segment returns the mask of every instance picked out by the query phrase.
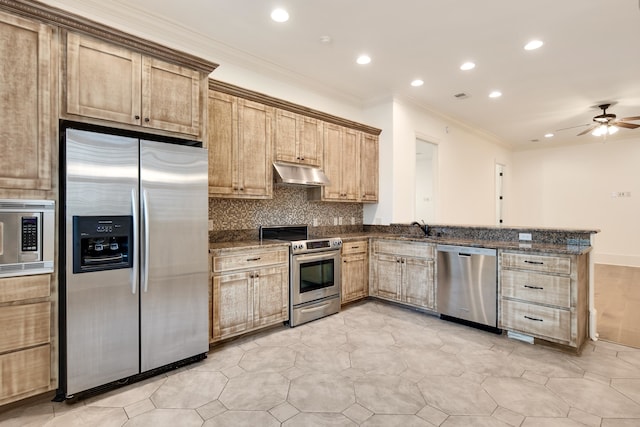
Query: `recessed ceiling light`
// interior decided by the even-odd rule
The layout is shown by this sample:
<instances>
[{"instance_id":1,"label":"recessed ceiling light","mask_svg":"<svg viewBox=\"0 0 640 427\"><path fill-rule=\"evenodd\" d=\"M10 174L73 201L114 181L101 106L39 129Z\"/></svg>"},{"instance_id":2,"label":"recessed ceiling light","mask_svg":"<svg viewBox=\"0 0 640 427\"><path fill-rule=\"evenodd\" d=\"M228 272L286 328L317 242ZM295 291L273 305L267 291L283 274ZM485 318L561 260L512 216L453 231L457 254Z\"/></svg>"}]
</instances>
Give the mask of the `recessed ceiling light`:
<instances>
[{"instance_id":1,"label":"recessed ceiling light","mask_svg":"<svg viewBox=\"0 0 640 427\"><path fill-rule=\"evenodd\" d=\"M368 55L364 54L358 57L356 61L358 64L363 65L369 64L371 62L371 58Z\"/></svg>"},{"instance_id":2,"label":"recessed ceiling light","mask_svg":"<svg viewBox=\"0 0 640 427\"><path fill-rule=\"evenodd\" d=\"M534 50L540 48L543 44L543 42L539 40L533 40L529 42L524 46L525 51L526 50Z\"/></svg>"},{"instance_id":3,"label":"recessed ceiling light","mask_svg":"<svg viewBox=\"0 0 640 427\"><path fill-rule=\"evenodd\" d=\"M544 135L546 139L547 138L550 138L554 136L554 134L552 133L548 133Z\"/></svg>"},{"instance_id":4,"label":"recessed ceiling light","mask_svg":"<svg viewBox=\"0 0 640 427\"><path fill-rule=\"evenodd\" d=\"M471 70L475 68L476 64L472 62L464 62L460 67L461 70L466 71Z\"/></svg>"},{"instance_id":5,"label":"recessed ceiling light","mask_svg":"<svg viewBox=\"0 0 640 427\"><path fill-rule=\"evenodd\" d=\"M420 79L416 79L411 82L411 86L415 87L419 87L423 85L424 83L424 81Z\"/></svg>"},{"instance_id":6,"label":"recessed ceiling light","mask_svg":"<svg viewBox=\"0 0 640 427\"><path fill-rule=\"evenodd\" d=\"M502 93L499 91L492 91L489 95L490 98L497 98L502 96Z\"/></svg>"},{"instance_id":7,"label":"recessed ceiling light","mask_svg":"<svg viewBox=\"0 0 640 427\"><path fill-rule=\"evenodd\" d=\"M274 9L271 13L271 19L275 21L276 22L284 22L288 21L289 17L289 15L287 11L283 9L279 8L278 9Z\"/></svg>"}]
</instances>

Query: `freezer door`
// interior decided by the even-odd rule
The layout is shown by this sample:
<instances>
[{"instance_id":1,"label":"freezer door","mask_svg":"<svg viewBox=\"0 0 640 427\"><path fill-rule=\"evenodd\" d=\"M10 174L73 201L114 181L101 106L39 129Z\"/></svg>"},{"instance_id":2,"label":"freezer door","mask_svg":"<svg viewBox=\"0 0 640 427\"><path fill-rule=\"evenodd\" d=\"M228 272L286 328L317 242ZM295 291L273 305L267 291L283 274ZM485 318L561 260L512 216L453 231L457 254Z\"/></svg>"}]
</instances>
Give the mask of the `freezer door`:
<instances>
[{"instance_id":1,"label":"freezer door","mask_svg":"<svg viewBox=\"0 0 640 427\"><path fill-rule=\"evenodd\" d=\"M138 140L77 130L67 129L65 145L66 179L65 221L66 233L64 262L66 279L64 286L66 290L60 298L65 298L66 312L66 324L62 325L67 345L62 348L64 365L60 368L67 373L62 382L68 396L97 386L139 373L139 337L138 333L139 307L135 264L130 268L78 273L73 273L73 216L136 216L138 201Z\"/></svg>"},{"instance_id":2,"label":"freezer door","mask_svg":"<svg viewBox=\"0 0 640 427\"><path fill-rule=\"evenodd\" d=\"M208 352L208 157L206 149L141 140L141 216L142 220L141 271L141 370L145 371L196 355Z\"/></svg>"}]
</instances>

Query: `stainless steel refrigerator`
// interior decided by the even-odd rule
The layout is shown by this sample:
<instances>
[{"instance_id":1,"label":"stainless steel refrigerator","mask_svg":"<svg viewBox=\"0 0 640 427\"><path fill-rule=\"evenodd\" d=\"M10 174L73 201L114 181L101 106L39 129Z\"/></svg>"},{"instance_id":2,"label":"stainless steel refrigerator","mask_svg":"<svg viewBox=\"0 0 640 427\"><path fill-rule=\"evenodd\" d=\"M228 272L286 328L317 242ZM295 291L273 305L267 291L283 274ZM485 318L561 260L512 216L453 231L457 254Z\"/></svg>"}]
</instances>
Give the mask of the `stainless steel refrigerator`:
<instances>
[{"instance_id":1,"label":"stainless steel refrigerator","mask_svg":"<svg viewBox=\"0 0 640 427\"><path fill-rule=\"evenodd\" d=\"M64 175L63 179L65 239L61 249L63 269L61 276L61 391L65 397L193 357L202 356L208 352L208 161L206 150L196 146L168 143L67 128L63 135Z\"/></svg>"}]
</instances>

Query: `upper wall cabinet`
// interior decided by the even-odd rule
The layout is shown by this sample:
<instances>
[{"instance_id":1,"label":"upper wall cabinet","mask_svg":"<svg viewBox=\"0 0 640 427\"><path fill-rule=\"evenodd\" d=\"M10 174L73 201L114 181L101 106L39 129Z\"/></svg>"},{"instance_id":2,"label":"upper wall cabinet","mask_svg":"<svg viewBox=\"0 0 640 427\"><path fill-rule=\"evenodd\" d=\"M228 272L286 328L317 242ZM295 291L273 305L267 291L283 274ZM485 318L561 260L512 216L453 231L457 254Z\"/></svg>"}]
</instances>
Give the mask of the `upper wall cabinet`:
<instances>
[{"instance_id":1,"label":"upper wall cabinet","mask_svg":"<svg viewBox=\"0 0 640 427\"><path fill-rule=\"evenodd\" d=\"M56 50L52 44L57 30L45 24L0 12L0 143L3 151L0 157L0 188L24 190L24 189L47 190L51 189L51 146L56 137L55 105L57 101L55 97L57 62Z\"/></svg>"},{"instance_id":2,"label":"upper wall cabinet","mask_svg":"<svg viewBox=\"0 0 640 427\"><path fill-rule=\"evenodd\" d=\"M294 163L318 167L322 167L323 141L323 131L322 122L317 119L281 109L276 109L275 140L275 161Z\"/></svg>"},{"instance_id":3,"label":"upper wall cabinet","mask_svg":"<svg viewBox=\"0 0 640 427\"><path fill-rule=\"evenodd\" d=\"M191 138L201 139L204 134L202 127L204 121L201 117L207 85L207 79L204 73L145 55L114 44L108 43L91 37L69 32L66 41L65 112L70 115L76 115L185 135Z\"/></svg>"},{"instance_id":4,"label":"upper wall cabinet","mask_svg":"<svg viewBox=\"0 0 640 427\"><path fill-rule=\"evenodd\" d=\"M359 178L360 186L360 201L373 203L378 202L379 160L379 136L362 132L359 146L360 150L359 154L360 166L359 170L360 174Z\"/></svg>"},{"instance_id":5,"label":"upper wall cabinet","mask_svg":"<svg viewBox=\"0 0 640 427\"><path fill-rule=\"evenodd\" d=\"M251 101L215 91L209 91L208 110L209 184L209 193L210 197L266 199L272 197L272 132L273 108Z\"/></svg>"}]
</instances>

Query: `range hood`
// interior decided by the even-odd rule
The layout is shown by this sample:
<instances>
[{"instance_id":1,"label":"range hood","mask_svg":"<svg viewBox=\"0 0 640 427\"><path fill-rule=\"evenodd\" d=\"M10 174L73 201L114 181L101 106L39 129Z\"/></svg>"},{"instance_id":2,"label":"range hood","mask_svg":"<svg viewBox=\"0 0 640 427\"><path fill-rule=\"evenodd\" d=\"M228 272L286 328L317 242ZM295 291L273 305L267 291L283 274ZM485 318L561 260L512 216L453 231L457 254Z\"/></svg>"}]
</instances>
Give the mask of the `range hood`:
<instances>
[{"instance_id":1,"label":"range hood","mask_svg":"<svg viewBox=\"0 0 640 427\"><path fill-rule=\"evenodd\" d=\"M307 186L322 186L330 184L329 180L322 170L316 167L312 167L308 166L282 163L272 163L276 172L275 179L277 183Z\"/></svg>"}]
</instances>

